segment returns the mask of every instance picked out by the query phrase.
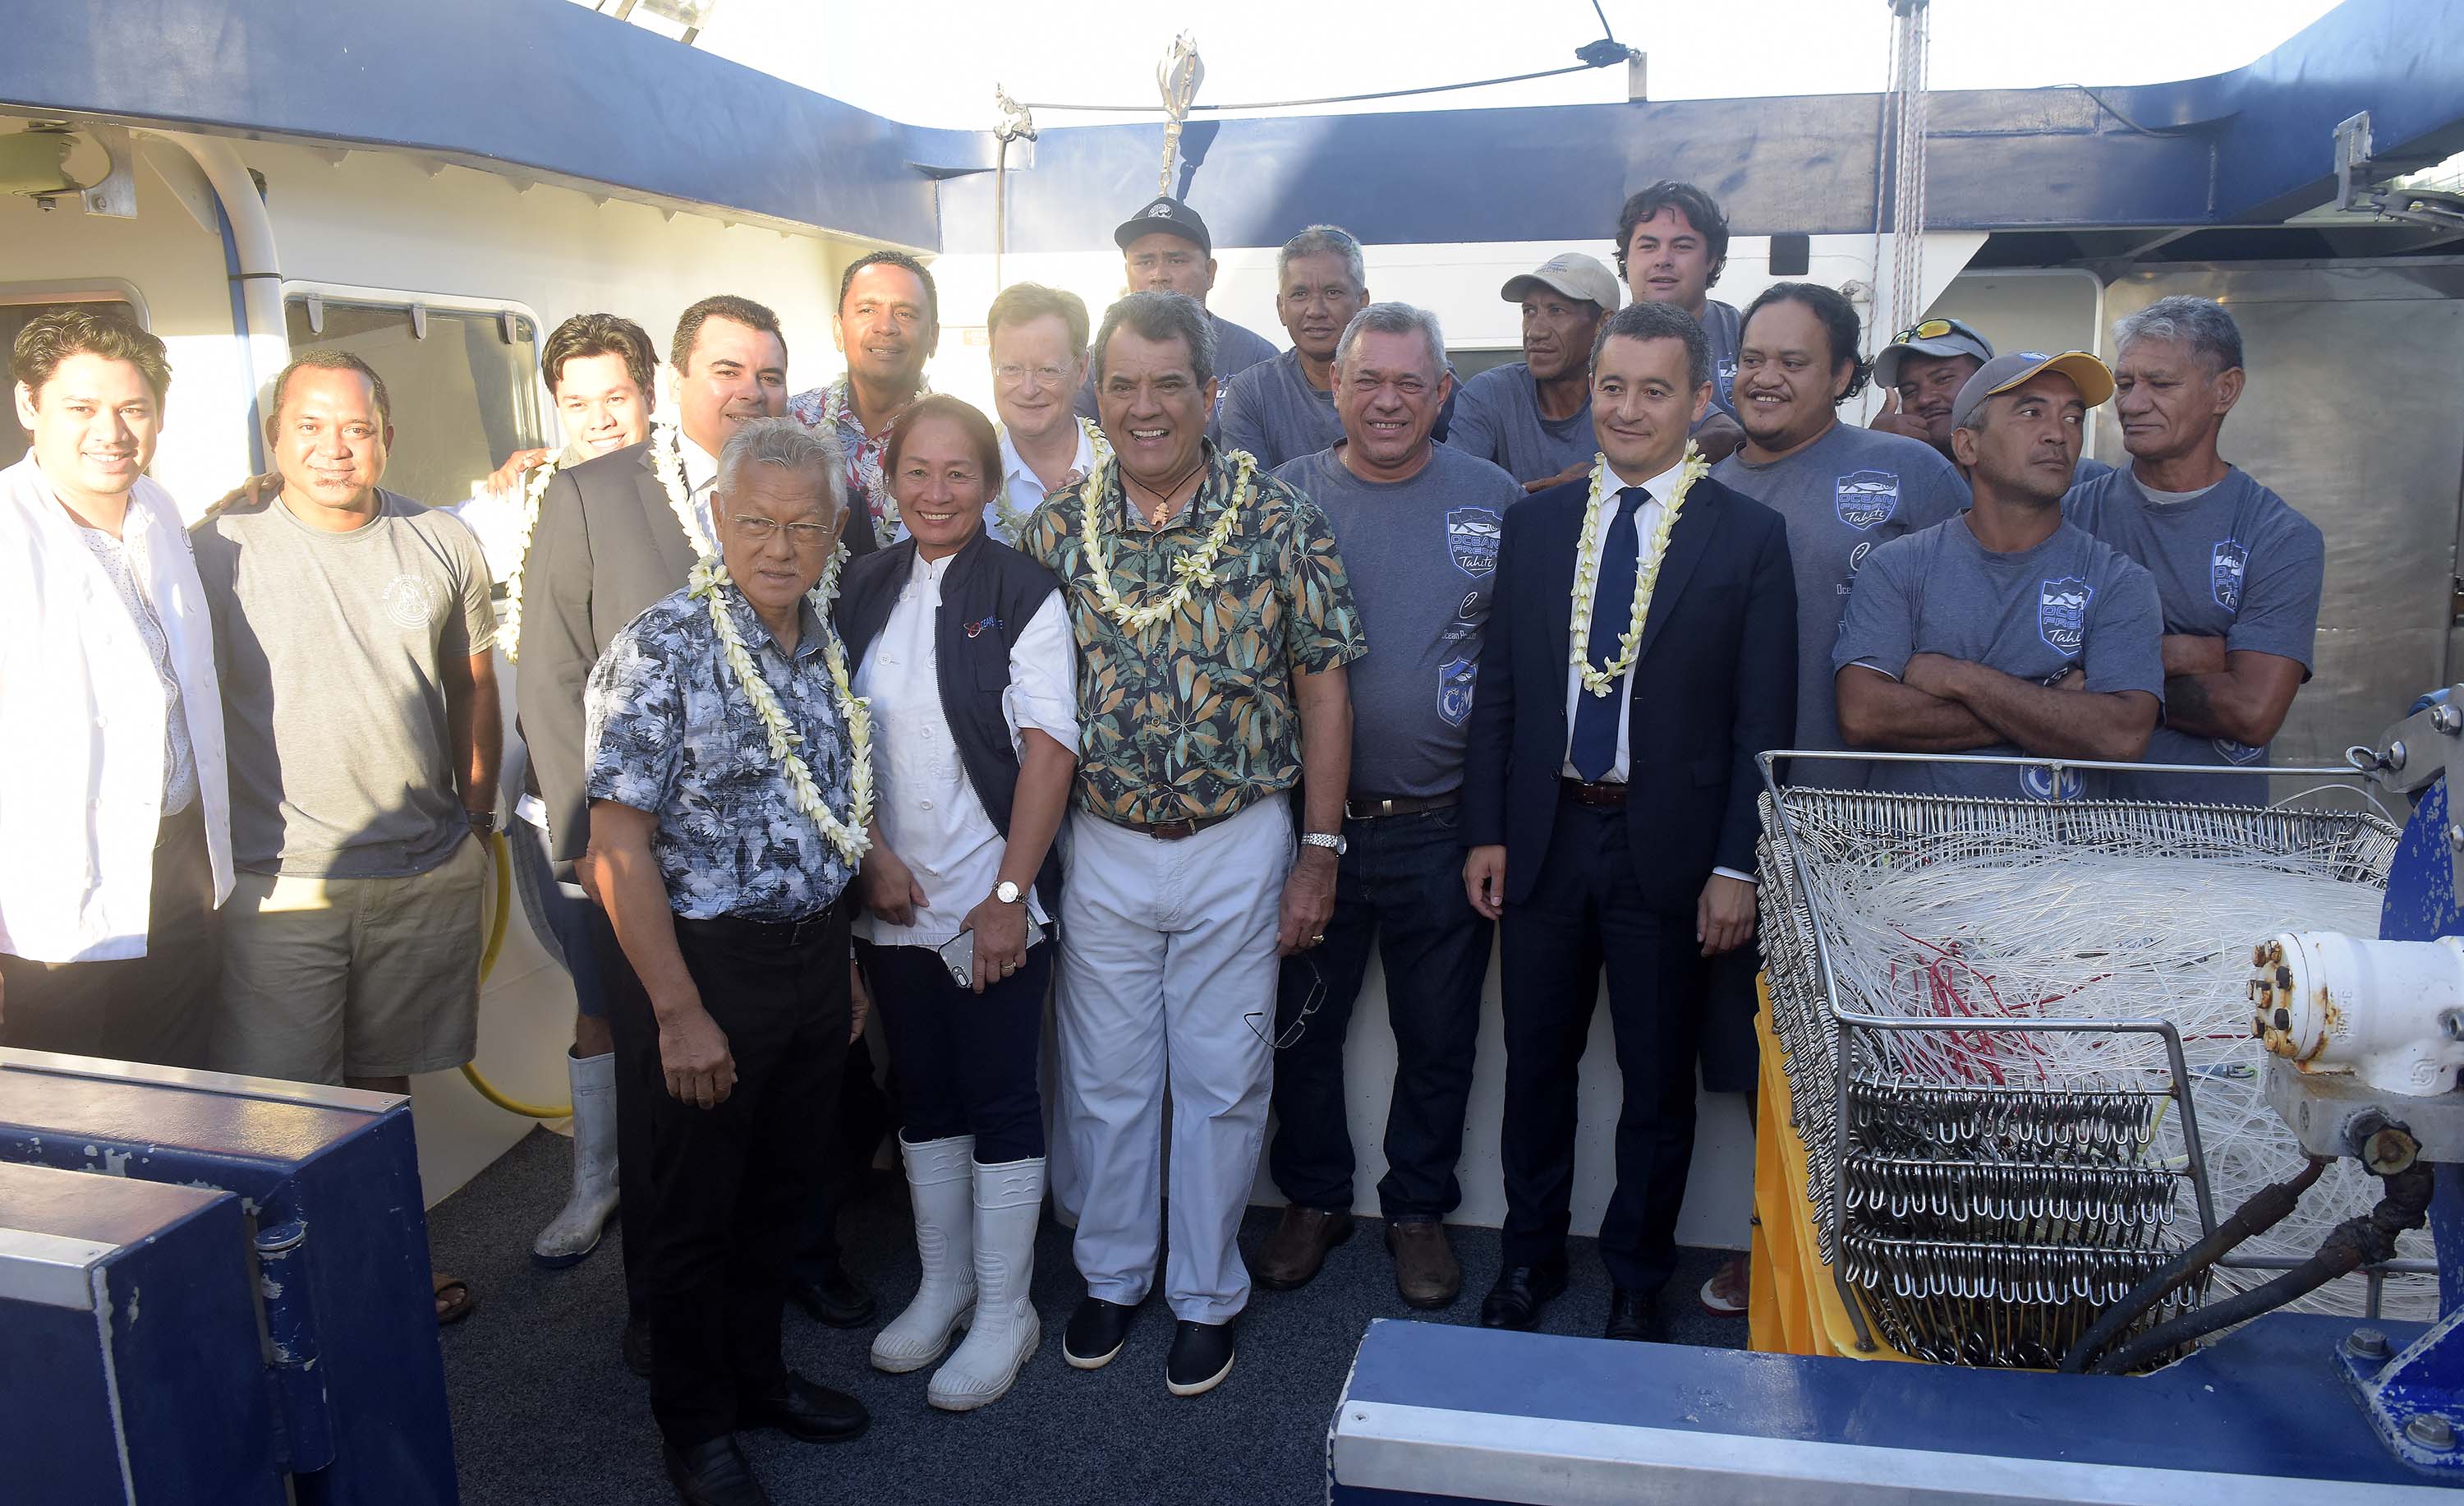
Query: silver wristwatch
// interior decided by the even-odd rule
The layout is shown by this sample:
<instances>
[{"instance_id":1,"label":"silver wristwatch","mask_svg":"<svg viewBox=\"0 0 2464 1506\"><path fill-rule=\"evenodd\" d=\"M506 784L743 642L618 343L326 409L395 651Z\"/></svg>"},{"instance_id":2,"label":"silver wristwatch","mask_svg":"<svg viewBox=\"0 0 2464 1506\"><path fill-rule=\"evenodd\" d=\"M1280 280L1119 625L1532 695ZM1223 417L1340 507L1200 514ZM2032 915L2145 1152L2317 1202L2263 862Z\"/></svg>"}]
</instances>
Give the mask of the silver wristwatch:
<instances>
[{"instance_id":1,"label":"silver wristwatch","mask_svg":"<svg viewBox=\"0 0 2464 1506\"><path fill-rule=\"evenodd\" d=\"M1339 833L1318 832L1305 832L1298 839L1304 845L1329 849L1340 857L1348 852L1348 841Z\"/></svg>"},{"instance_id":2,"label":"silver wristwatch","mask_svg":"<svg viewBox=\"0 0 2464 1506\"><path fill-rule=\"evenodd\" d=\"M1002 879L996 886L993 892L993 898L1005 905L1018 903L1023 896L1023 890L1014 880Z\"/></svg>"}]
</instances>

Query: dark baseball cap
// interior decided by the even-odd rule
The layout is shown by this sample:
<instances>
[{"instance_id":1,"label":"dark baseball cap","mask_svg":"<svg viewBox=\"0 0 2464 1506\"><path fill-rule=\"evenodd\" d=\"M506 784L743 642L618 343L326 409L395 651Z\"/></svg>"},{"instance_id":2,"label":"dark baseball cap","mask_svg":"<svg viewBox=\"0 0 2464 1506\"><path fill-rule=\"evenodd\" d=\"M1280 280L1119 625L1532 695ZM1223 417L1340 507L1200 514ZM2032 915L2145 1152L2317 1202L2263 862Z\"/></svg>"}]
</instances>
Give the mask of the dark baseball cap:
<instances>
[{"instance_id":1,"label":"dark baseball cap","mask_svg":"<svg viewBox=\"0 0 2464 1506\"><path fill-rule=\"evenodd\" d=\"M1158 196L1115 229L1115 244L1125 252L1135 240L1151 233L1162 233L1177 235L1197 245L1203 254L1212 256L1211 236L1203 219L1185 204L1168 196Z\"/></svg>"},{"instance_id":2,"label":"dark baseball cap","mask_svg":"<svg viewBox=\"0 0 2464 1506\"><path fill-rule=\"evenodd\" d=\"M1876 356L1871 376L1875 387L1895 388L1902 356L1911 354L1939 358L1966 355L1982 362L1993 360L1996 352L1984 336L1963 321L1950 318L1928 319L1903 330Z\"/></svg>"},{"instance_id":3,"label":"dark baseball cap","mask_svg":"<svg viewBox=\"0 0 2464 1506\"><path fill-rule=\"evenodd\" d=\"M1969 378L1954 399L1952 412L1953 427L1968 427L1968 420L1989 397L2019 388L2044 370L2055 370L2069 377L2077 386L2086 406L2093 409L2110 399L2116 388L2110 371L2099 358L2087 352L2074 350L2056 353L2025 351L1996 356Z\"/></svg>"}]
</instances>

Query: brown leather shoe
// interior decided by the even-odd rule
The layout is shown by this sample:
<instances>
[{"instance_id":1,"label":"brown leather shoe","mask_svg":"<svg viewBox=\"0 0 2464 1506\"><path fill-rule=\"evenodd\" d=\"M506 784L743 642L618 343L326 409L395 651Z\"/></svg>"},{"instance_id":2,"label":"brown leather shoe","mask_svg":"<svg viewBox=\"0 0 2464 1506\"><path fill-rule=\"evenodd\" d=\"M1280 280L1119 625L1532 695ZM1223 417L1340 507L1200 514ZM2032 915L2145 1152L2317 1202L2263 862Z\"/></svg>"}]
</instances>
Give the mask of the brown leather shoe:
<instances>
[{"instance_id":1,"label":"brown leather shoe","mask_svg":"<svg viewBox=\"0 0 2464 1506\"><path fill-rule=\"evenodd\" d=\"M1437 1309L1452 1304L1461 1291L1462 1273L1441 1222L1434 1220L1390 1221L1385 1241L1395 1259L1397 1291L1405 1304L1417 1309Z\"/></svg>"},{"instance_id":2,"label":"brown leather shoe","mask_svg":"<svg viewBox=\"0 0 2464 1506\"><path fill-rule=\"evenodd\" d=\"M1261 1251L1252 1270L1257 1284L1270 1290L1291 1290L1305 1285L1317 1274L1329 1251L1347 1240L1353 1231L1353 1216L1347 1210L1326 1210L1292 1205L1286 1207L1278 1227Z\"/></svg>"}]
</instances>

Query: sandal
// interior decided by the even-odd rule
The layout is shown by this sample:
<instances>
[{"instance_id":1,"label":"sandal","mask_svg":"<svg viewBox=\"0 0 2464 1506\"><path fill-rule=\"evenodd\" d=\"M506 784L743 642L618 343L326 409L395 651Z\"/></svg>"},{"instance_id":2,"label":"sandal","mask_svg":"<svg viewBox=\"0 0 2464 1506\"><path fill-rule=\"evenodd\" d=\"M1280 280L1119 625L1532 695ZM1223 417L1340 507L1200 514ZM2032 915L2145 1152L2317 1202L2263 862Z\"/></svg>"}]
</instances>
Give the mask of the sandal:
<instances>
[{"instance_id":1,"label":"sandal","mask_svg":"<svg viewBox=\"0 0 2464 1506\"><path fill-rule=\"evenodd\" d=\"M478 1304L478 1300L470 1291L467 1283L458 1278L436 1274L433 1278L433 1294L436 1301L435 1316L439 1327L455 1323L470 1316Z\"/></svg>"}]
</instances>

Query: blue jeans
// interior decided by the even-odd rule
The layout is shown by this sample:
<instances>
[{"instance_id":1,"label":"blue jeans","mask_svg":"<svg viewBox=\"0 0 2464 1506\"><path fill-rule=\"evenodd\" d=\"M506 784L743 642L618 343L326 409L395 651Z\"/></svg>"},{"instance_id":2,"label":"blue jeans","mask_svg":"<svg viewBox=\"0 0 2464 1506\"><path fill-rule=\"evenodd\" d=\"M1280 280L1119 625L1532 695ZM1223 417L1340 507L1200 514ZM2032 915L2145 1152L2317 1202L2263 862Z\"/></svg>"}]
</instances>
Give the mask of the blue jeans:
<instances>
[{"instance_id":1,"label":"blue jeans","mask_svg":"<svg viewBox=\"0 0 2464 1506\"><path fill-rule=\"evenodd\" d=\"M548 832L517 817L504 832L510 852L513 876L520 905L543 949L567 969L574 987L580 1014L605 1020L608 1009L589 932L590 900L557 882L548 855Z\"/></svg>"},{"instance_id":2,"label":"blue jeans","mask_svg":"<svg viewBox=\"0 0 2464 1506\"><path fill-rule=\"evenodd\" d=\"M1397 1067L1383 1139L1388 1170L1378 1184L1381 1210L1390 1219L1440 1219L1461 1203L1457 1173L1471 1085L1482 995L1494 928L1468 906L1461 875L1465 857L1457 808L1343 823L1349 850L1338 861L1335 907L1323 943L1287 960L1282 968L1276 1040L1291 1042L1278 1052L1271 1095L1278 1124L1268 1157L1278 1188L1294 1204L1326 1209L1350 1208L1353 1200L1354 1159L1347 1123L1342 1057L1351 1016L1375 944L1384 964L1389 1019L1396 1036ZM1301 1014L1322 979L1322 999L1305 1021Z\"/></svg>"}]
</instances>

